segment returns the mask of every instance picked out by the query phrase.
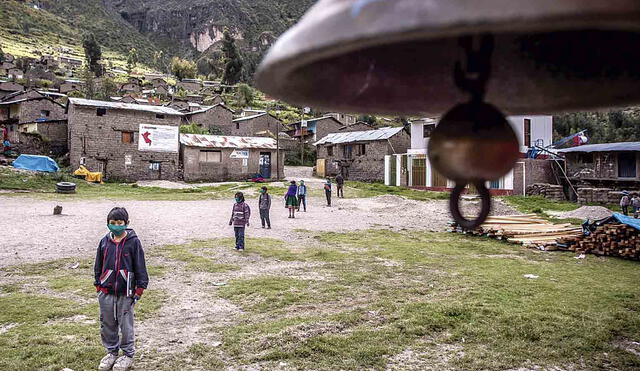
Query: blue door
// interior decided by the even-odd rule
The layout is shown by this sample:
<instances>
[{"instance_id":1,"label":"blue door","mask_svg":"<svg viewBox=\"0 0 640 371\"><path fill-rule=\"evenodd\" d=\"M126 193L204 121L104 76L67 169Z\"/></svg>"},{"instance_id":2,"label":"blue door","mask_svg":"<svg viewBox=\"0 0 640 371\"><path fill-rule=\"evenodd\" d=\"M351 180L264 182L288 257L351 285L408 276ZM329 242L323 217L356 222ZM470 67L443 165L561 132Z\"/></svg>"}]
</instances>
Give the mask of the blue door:
<instances>
[{"instance_id":1,"label":"blue door","mask_svg":"<svg viewBox=\"0 0 640 371\"><path fill-rule=\"evenodd\" d=\"M260 173L263 178L268 179L266 178L271 178L271 153L269 152L261 152L260 155L259 163L260 167Z\"/></svg>"}]
</instances>

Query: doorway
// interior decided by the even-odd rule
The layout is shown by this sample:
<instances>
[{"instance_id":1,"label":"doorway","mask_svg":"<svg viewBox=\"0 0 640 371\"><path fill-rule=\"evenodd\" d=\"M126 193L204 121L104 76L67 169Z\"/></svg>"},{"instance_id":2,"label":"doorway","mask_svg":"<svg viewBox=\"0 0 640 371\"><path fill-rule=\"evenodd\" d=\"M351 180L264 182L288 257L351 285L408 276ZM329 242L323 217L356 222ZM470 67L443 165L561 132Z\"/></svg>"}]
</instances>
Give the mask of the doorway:
<instances>
[{"instance_id":1,"label":"doorway","mask_svg":"<svg viewBox=\"0 0 640 371\"><path fill-rule=\"evenodd\" d=\"M259 161L260 173L261 176L266 179L271 178L271 153L269 152L261 152Z\"/></svg>"}]
</instances>

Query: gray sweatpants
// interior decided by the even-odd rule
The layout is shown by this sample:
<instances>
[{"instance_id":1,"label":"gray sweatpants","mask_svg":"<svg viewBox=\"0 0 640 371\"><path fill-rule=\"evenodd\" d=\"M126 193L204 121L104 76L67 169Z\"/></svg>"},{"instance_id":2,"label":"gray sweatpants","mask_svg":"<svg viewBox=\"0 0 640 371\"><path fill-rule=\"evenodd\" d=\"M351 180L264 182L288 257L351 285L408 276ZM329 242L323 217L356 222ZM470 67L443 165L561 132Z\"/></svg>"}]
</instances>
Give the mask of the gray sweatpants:
<instances>
[{"instance_id":1,"label":"gray sweatpants","mask_svg":"<svg viewBox=\"0 0 640 371\"><path fill-rule=\"evenodd\" d=\"M99 293L98 297L100 310L101 337L103 345L109 353L117 354L120 349L128 356L133 357L135 352L134 335L134 300L125 296L118 296ZM121 333L121 337L119 337L119 329Z\"/></svg>"}]
</instances>

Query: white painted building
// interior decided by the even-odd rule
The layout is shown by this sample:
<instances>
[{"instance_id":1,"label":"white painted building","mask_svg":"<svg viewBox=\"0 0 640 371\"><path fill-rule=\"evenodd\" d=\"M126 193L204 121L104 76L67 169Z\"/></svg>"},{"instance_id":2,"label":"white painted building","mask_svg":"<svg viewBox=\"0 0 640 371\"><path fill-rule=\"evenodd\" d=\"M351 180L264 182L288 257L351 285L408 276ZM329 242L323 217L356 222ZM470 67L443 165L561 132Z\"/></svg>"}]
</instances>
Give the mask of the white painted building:
<instances>
[{"instance_id":1,"label":"white painted building","mask_svg":"<svg viewBox=\"0 0 640 371\"><path fill-rule=\"evenodd\" d=\"M435 119L425 118L411 122L411 147L405 155L393 155L385 157L385 184L390 185L416 187L437 190L446 190L454 187L454 183L436 172L432 167L428 159L429 138L437 123ZM553 116L510 116L508 119L518 138L523 159L531 146L545 147L551 145L553 140ZM486 184L488 188L499 194L508 194L512 192L514 187L513 170L500 179Z\"/></svg>"}]
</instances>

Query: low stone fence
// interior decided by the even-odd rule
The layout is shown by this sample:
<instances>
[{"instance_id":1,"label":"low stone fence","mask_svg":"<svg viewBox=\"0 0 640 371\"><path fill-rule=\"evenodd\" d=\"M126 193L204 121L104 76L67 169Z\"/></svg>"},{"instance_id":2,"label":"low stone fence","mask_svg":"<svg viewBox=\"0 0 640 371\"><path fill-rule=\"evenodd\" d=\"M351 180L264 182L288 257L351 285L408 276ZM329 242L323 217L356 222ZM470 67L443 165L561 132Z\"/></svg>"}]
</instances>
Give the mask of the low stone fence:
<instances>
[{"instance_id":1,"label":"low stone fence","mask_svg":"<svg viewBox=\"0 0 640 371\"><path fill-rule=\"evenodd\" d=\"M548 199L554 200L561 201L566 199L562 185L556 185L545 183L535 183L526 187L526 196L532 196L537 195L542 196Z\"/></svg>"},{"instance_id":2,"label":"low stone fence","mask_svg":"<svg viewBox=\"0 0 640 371\"><path fill-rule=\"evenodd\" d=\"M604 205L611 204L619 204L620 200L622 196L622 191L615 190L610 188L577 188L578 198L578 204L600 204Z\"/></svg>"}]
</instances>

